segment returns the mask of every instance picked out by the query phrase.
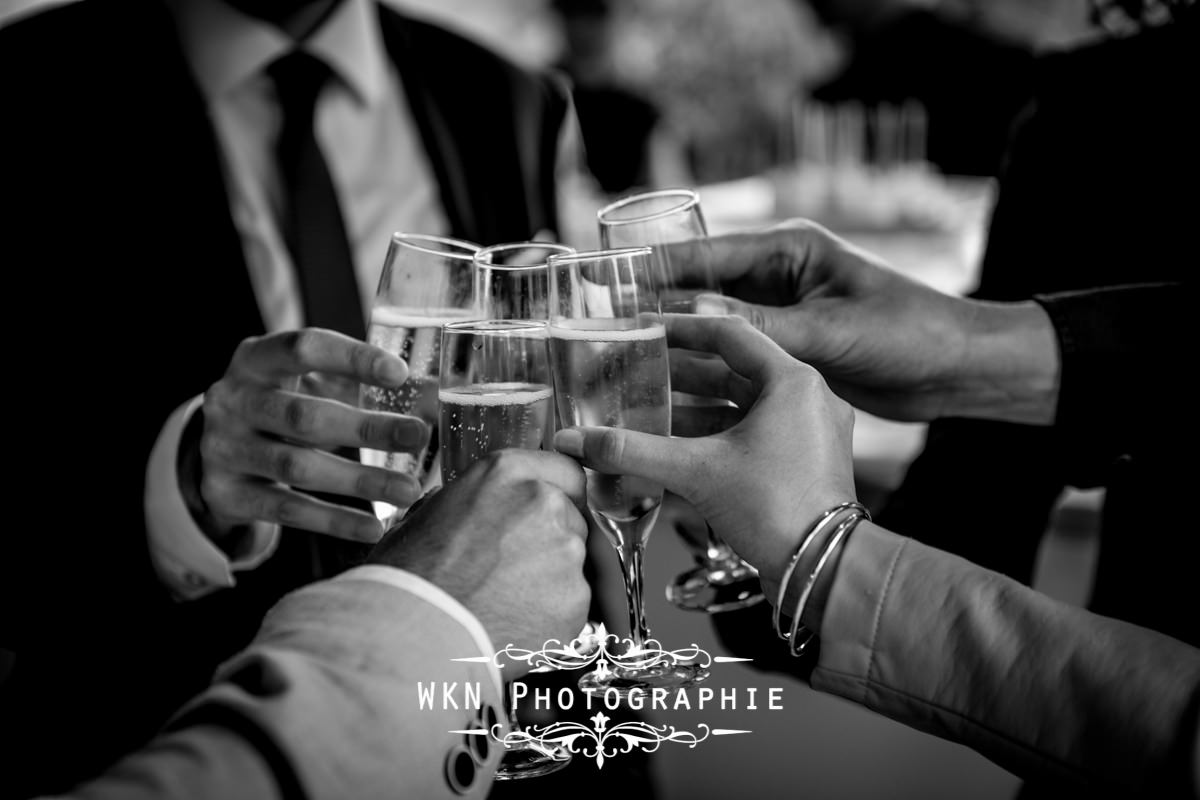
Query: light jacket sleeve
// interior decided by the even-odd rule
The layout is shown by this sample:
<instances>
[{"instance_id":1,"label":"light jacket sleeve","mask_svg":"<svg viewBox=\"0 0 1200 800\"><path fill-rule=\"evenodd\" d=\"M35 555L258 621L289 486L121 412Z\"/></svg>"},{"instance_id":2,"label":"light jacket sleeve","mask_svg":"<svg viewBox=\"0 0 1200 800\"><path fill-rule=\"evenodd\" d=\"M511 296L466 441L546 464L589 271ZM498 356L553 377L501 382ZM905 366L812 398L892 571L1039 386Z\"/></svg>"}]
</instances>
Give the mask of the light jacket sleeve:
<instances>
[{"instance_id":1,"label":"light jacket sleeve","mask_svg":"<svg viewBox=\"0 0 1200 800\"><path fill-rule=\"evenodd\" d=\"M810 680L814 688L846 697L905 724L969 746L1016 774L1121 786L1161 796L1191 796L1199 792L1200 650L1164 635L1059 603L1014 581L865 522L851 536L840 559L820 625L820 655Z\"/></svg>"},{"instance_id":2,"label":"light jacket sleeve","mask_svg":"<svg viewBox=\"0 0 1200 800\"><path fill-rule=\"evenodd\" d=\"M157 740L69 796L99 800L111 798L262 798L303 796L308 798L485 797L503 748L487 735L465 734L503 721L501 685L494 665L453 660L493 654L481 628L467 612L430 584L418 593L400 587L422 580L406 573L401 581L381 581L369 573L349 574L290 593L269 613L252 645L221 667L212 686L181 711ZM475 626L463 624L464 614Z\"/></svg>"}]
</instances>

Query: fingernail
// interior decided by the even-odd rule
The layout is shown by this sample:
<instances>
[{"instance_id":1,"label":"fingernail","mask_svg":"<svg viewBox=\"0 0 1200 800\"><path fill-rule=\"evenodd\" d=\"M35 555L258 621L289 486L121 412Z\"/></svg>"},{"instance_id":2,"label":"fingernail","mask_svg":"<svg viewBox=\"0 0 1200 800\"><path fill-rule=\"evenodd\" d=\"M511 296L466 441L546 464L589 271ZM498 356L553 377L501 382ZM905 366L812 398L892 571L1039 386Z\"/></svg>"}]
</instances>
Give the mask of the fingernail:
<instances>
[{"instance_id":1,"label":"fingernail","mask_svg":"<svg viewBox=\"0 0 1200 800\"><path fill-rule=\"evenodd\" d=\"M556 433L553 442L555 448L558 452L575 457L583 457L584 436L579 430L571 429L565 429Z\"/></svg>"},{"instance_id":2,"label":"fingernail","mask_svg":"<svg viewBox=\"0 0 1200 800\"><path fill-rule=\"evenodd\" d=\"M693 313L700 315L724 315L728 313L727 306L724 298L718 295L708 294L699 294L693 300Z\"/></svg>"}]
</instances>

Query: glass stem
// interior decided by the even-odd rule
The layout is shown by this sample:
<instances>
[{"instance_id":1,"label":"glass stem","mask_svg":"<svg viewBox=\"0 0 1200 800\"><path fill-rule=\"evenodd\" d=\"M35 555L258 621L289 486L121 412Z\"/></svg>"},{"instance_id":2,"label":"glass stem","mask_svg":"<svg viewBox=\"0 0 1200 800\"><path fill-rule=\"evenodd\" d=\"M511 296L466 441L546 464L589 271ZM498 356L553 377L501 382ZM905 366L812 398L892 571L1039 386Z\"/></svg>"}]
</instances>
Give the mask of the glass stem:
<instances>
[{"instance_id":1,"label":"glass stem","mask_svg":"<svg viewBox=\"0 0 1200 800\"><path fill-rule=\"evenodd\" d=\"M726 546L722 540L717 536L711 527L706 524L707 546L706 556L709 564L716 564L726 559L727 555Z\"/></svg>"},{"instance_id":2,"label":"glass stem","mask_svg":"<svg viewBox=\"0 0 1200 800\"><path fill-rule=\"evenodd\" d=\"M512 698L513 686L511 682L504 683L505 696L505 700L507 711L507 717L510 729L513 731L520 731L521 728L518 717L518 712Z\"/></svg>"},{"instance_id":3,"label":"glass stem","mask_svg":"<svg viewBox=\"0 0 1200 800\"><path fill-rule=\"evenodd\" d=\"M630 636L636 648L641 649L650 635L645 619L643 595L643 561L644 545L640 543L618 549L619 559L622 567L630 619Z\"/></svg>"}]
</instances>

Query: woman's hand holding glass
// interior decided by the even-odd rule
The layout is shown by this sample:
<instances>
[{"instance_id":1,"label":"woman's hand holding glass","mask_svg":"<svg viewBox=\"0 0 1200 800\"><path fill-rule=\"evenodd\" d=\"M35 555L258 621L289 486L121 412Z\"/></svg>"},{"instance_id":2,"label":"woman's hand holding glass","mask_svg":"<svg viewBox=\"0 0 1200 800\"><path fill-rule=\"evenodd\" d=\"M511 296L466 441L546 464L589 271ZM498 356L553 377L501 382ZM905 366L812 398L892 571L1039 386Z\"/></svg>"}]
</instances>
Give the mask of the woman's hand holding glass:
<instances>
[{"instance_id":1,"label":"woman's hand holding glass","mask_svg":"<svg viewBox=\"0 0 1200 800\"><path fill-rule=\"evenodd\" d=\"M694 259L683 265L675 263L671 244L687 240L692 249L703 250L707 241L707 229L697 192L686 189L666 189L622 198L600 210L597 215L602 245L609 247L650 246L653 280L663 312L696 313L692 300L697 290L719 294L721 287L709 259ZM675 505L676 513L683 512L684 517L676 519L675 526L694 553L697 566L677 576L666 589L667 599L679 608L716 613L748 607L762 601L763 595L753 567L743 561L706 525L702 536L694 523L694 511ZM682 409L729 406L727 401L676 391L671 394L674 407ZM678 435L690 435L685 428L675 428Z\"/></svg>"},{"instance_id":2,"label":"woman's hand holding glass","mask_svg":"<svg viewBox=\"0 0 1200 800\"><path fill-rule=\"evenodd\" d=\"M722 538L759 570L769 600L776 597L779 578L807 526L825 509L855 498L852 453L853 410L830 390L817 371L793 359L746 321L737 318L667 315L666 324L670 345L720 355L722 360L672 361L672 382L679 390L726 398L746 410L744 417L722 432L698 438L672 438L616 428L586 427L559 431L554 440L558 451L577 457L586 468L604 474L632 476L659 483L693 503ZM696 416L718 415L710 427L719 427L729 420L724 409L692 409Z\"/></svg>"},{"instance_id":3,"label":"woman's hand holding glass","mask_svg":"<svg viewBox=\"0 0 1200 800\"><path fill-rule=\"evenodd\" d=\"M552 371L559 417L563 425L606 425L665 436L670 430L670 383L666 341L657 296L650 277L647 247L556 256L550 262L551 302L549 336ZM663 484L641 476L588 472L588 504L594 520L616 550L624 576L630 617L631 653L645 653L650 636L643 609L643 553L663 499ZM708 676L697 664L679 662L669 656L592 672L581 677L580 686L586 690L613 690L623 695L633 690L689 686Z\"/></svg>"}]
</instances>

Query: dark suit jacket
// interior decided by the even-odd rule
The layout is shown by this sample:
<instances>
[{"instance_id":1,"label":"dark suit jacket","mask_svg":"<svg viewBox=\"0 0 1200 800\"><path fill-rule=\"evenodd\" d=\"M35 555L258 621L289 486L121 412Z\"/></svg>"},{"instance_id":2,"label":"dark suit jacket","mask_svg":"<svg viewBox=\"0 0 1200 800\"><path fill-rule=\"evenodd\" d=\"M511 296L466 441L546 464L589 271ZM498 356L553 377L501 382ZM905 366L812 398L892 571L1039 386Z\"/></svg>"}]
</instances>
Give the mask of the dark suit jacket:
<instances>
[{"instance_id":1,"label":"dark suit jacket","mask_svg":"<svg viewBox=\"0 0 1200 800\"><path fill-rule=\"evenodd\" d=\"M1090 608L1200 644L1200 632L1185 588L1192 580L1182 571L1195 537L1173 525L1147 525L1146 510L1195 490L1195 456L1179 444L1194 427L1192 407L1180 382L1195 360L1180 289L1150 294L1128 313L1102 294L1071 301L1075 320L1091 319L1085 328L1097 354L1122 349L1139 352L1136 358L1107 357L1107 384L1094 379L1061 400L1058 426L1048 428L969 420L944 420L932 424L926 446L879 520L886 526L1028 582L1050 510L1064 486L1107 487L1099 567ZM1193 12L1178 23L1134 37L1046 58L1038 66L1035 102L1014 139L990 231L977 297L1007 301L1094 287L1161 282L1194 282L1196 220L1200 212L1194 188L1200 183L1200 119L1194 112L1194 76L1200 72L1200 18ZM1121 448L1106 447L1113 432L1139 429L1138 437L1123 436ZM1087 410L1122 408L1100 400L1122 399L1124 411L1104 417Z\"/></svg>"},{"instance_id":2,"label":"dark suit jacket","mask_svg":"<svg viewBox=\"0 0 1200 800\"><path fill-rule=\"evenodd\" d=\"M0 649L15 652L15 663L0 692L0 793L66 788L147 739L180 703L206 685L217 663L246 644L267 607L286 589L317 577L303 560L284 561L238 588L195 603L174 605L156 580L146 554L142 490L148 454L169 412L220 377L240 340L263 332L239 238L232 222L212 125L164 9L151 0L91 0L43 13L0 31L0 220L0 261L7 283L6 337L12 352L8 434L17 477L7 485L24 521L13 515L0 545L3 597L0 607ZM386 48L399 69L454 235L478 242L516 241L556 226L553 167L567 100L556 84L517 68L473 43L384 9L382 19ZM34 753L54 753L50 763L34 762Z\"/></svg>"},{"instance_id":3,"label":"dark suit jacket","mask_svg":"<svg viewBox=\"0 0 1200 800\"><path fill-rule=\"evenodd\" d=\"M1195 358L1189 310L1194 308L1194 232L1199 212L1194 189L1200 182L1200 122L1190 102L1198 59L1196 14L1187 21L1131 39L1053 57L1040 64L1036 107L1016 136L993 219L978 297L997 300L1039 299L1054 321L1062 347L1062 384L1056 426L1040 427L954 418L933 423L925 448L886 507L874 510L881 525L1028 583L1049 511L1065 485L1107 487L1100 557L1090 610L1166 633L1194 645L1200 642L1194 599L1195 525L1185 507L1196 481L1194 404L1188 391ZM757 666L787 671L808 669L816 657L798 665L784 645L761 634L771 622L765 606L714 619L729 651L754 656Z\"/></svg>"}]
</instances>

